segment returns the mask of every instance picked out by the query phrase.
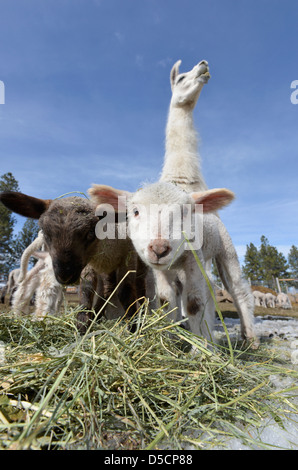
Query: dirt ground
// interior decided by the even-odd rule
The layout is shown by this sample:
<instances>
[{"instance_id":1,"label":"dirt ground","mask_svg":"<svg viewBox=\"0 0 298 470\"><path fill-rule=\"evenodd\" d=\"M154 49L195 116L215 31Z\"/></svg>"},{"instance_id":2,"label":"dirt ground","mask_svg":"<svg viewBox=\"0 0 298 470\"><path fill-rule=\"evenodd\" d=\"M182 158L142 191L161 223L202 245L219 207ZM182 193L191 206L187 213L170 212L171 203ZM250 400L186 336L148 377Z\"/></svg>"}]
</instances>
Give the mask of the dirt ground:
<instances>
[{"instance_id":1,"label":"dirt ground","mask_svg":"<svg viewBox=\"0 0 298 470\"><path fill-rule=\"evenodd\" d=\"M269 308L259 307L255 307L255 316L262 316L283 317L289 317L298 318L298 303L292 304L293 309ZM233 303L227 302L219 302L219 306L223 316L234 318L238 317L236 309ZM75 306L78 301L78 296L75 294L67 294L67 301L71 306ZM7 312L11 309L7 304L0 304L0 312Z\"/></svg>"},{"instance_id":2,"label":"dirt ground","mask_svg":"<svg viewBox=\"0 0 298 470\"><path fill-rule=\"evenodd\" d=\"M269 315L273 317L289 317L298 318L298 303L294 303L292 306L293 308L291 309L273 308L255 307L255 313L254 311L255 316L267 316ZM226 302L219 302L219 306L223 316L238 317L236 309L232 303Z\"/></svg>"}]
</instances>

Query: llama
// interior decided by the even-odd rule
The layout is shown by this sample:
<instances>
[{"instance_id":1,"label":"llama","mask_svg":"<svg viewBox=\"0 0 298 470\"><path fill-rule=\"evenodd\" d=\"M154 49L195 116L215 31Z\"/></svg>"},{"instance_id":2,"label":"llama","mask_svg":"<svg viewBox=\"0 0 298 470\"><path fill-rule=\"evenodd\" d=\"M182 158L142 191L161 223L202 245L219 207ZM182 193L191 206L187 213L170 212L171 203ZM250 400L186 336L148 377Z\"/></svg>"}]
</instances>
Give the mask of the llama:
<instances>
[{"instance_id":1,"label":"llama","mask_svg":"<svg viewBox=\"0 0 298 470\"><path fill-rule=\"evenodd\" d=\"M210 76L208 62L204 60L199 62L190 72L179 74L179 68L182 61L178 60L174 65L171 71L170 78L172 93L166 129L166 144L164 162L160 180L174 183L187 192L202 191L206 190L207 186L202 174L200 166L200 158L198 150L198 139L193 120L193 112L203 87L209 80ZM246 329L249 337L253 336L253 322L254 300L249 286L242 277L241 269L236 251L226 229L222 241L223 249L214 259L220 276L225 288L231 296L241 319L246 319L246 326L242 323L243 334L246 335ZM209 276L211 271L212 256L206 262L205 266ZM160 276L157 272L157 283ZM226 254L222 255L225 250Z\"/></svg>"},{"instance_id":2,"label":"llama","mask_svg":"<svg viewBox=\"0 0 298 470\"><path fill-rule=\"evenodd\" d=\"M258 341L255 337L253 326L252 311L246 289L244 289L235 261L234 249L224 225L218 216L210 213L219 209L230 202L235 195L226 189L216 189L192 193L188 193L172 183L159 182L144 187L127 197L128 233L140 257L154 272L159 274L159 281L156 285L158 295L161 299L169 304L170 315L173 320L181 319L181 312L177 306L177 296L181 292L183 309L188 316L190 328L194 333L210 338L214 314L214 305L210 291L191 251L186 249L184 237L177 226L173 240L173 219L167 212L167 207L178 206L178 213L186 217L184 209L191 207L192 214L196 205L203 204L204 214L203 220L197 213L193 220L192 228L202 223L203 236L202 241L202 247L196 251L198 257L204 267L211 257L218 259L227 284L233 284L229 288L237 302L238 311L240 315L242 336L248 341L252 343L252 347L258 347ZM122 192L103 185L94 185L89 191L98 204L110 204L115 210L119 210L117 198ZM153 205L164 210L160 221L160 211L154 211L152 218L149 210ZM229 249L225 248L228 239ZM163 233L172 234L172 238ZM149 219L144 216L150 214ZM122 193L127 196L127 192Z\"/></svg>"},{"instance_id":3,"label":"llama","mask_svg":"<svg viewBox=\"0 0 298 470\"><path fill-rule=\"evenodd\" d=\"M193 112L203 87L208 81L210 77L208 62L204 60L200 62L190 71L179 75L179 67L182 61L180 60L174 64L171 71L170 78L172 93L166 128L166 144L164 162L160 180L174 183L178 185L188 192L200 191L207 189L200 167L200 162L198 150L198 140L193 121Z\"/></svg>"},{"instance_id":4,"label":"llama","mask_svg":"<svg viewBox=\"0 0 298 470\"><path fill-rule=\"evenodd\" d=\"M88 264L93 269L92 273L93 279L86 279L87 288L91 292L95 283L98 301L93 310L98 310L106 301L102 287L103 281L102 274L108 277L110 283L124 279L117 290L118 297L125 312L131 317L138 308L135 300L145 296L145 278L147 269L137 256L130 239L118 236L126 225L125 220L115 224L115 238L98 239L95 232L97 224L104 216L96 211L96 207L90 200L75 196L52 200L47 200L36 198L16 192L3 192L0 196L0 200L11 210L21 215L39 220L47 250L51 257L56 280L63 285L70 285L78 282L84 269ZM92 295L83 297L87 304L83 304L84 309L78 315L78 330L84 334L93 318L92 304L90 302Z\"/></svg>"}]
</instances>

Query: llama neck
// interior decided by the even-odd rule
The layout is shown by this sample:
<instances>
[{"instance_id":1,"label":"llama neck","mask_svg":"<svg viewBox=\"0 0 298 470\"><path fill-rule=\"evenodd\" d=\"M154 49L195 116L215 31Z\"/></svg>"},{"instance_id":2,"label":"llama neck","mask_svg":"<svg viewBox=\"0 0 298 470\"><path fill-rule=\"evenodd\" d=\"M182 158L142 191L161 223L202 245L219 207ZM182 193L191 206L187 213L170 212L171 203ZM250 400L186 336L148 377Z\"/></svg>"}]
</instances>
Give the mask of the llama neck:
<instances>
[{"instance_id":1,"label":"llama neck","mask_svg":"<svg viewBox=\"0 0 298 470\"><path fill-rule=\"evenodd\" d=\"M197 134L194 127L193 120L193 114L192 109L178 108L171 105L169 111L166 132L166 144L164 164L160 180L172 182L180 186L187 191L196 191L208 188L201 173L198 149L198 141Z\"/></svg>"}]
</instances>

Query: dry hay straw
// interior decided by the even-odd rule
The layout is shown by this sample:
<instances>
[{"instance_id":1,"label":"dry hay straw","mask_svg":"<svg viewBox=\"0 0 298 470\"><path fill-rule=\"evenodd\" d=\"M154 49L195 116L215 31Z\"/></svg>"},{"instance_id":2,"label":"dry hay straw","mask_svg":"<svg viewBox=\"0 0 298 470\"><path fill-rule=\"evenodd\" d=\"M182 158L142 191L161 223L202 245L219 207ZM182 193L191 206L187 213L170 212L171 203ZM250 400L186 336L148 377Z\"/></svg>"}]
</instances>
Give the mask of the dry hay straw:
<instances>
[{"instance_id":1,"label":"dry hay straw","mask_svg":"<svg viewBox=\"0 0 298 470\"><path fill-rule=\"evenodd\" d=\"M77 308L69 308L61 317L48 317L37 323L29 317L17 318L10 314L0 314L0 338L2 351L0 366L0 449L154 449L161 448L182 449L187 445L197 448L213 448L222 436L239 436L248 445L255 445L246 429L249 425L260 426L264 418L269 415L281 423L286 401L298 390L296 386L283 394L275 392L270 383L270 375L281 368L283 373L297 378L297 373L284 365L278 365L263 351L238 350L229 346L207 348L207 342L175 324L169 324L163 309L151 311L146 300L135 319L136 331L132 334L127 327L126 319L94 323L84 337L79 336L76 327Z\"/></svg>"}]
</instances>

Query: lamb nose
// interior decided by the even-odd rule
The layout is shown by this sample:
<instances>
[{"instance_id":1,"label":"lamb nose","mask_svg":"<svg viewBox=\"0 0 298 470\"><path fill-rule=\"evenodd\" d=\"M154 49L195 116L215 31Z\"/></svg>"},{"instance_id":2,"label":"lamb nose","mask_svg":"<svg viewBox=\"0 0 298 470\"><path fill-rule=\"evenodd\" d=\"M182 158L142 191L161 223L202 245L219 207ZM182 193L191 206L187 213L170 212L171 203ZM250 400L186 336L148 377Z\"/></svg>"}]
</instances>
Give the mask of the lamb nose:
<instances>
[{"instance_id":1,"label":"lamb nose","mask_svg":"<svg viewBox=\"0 0 298 470\"><path fill-rule=\"evenodd\" d=\"M171 251L171 247L169 245L166 241L158 240L157 241L153 241L149 246L149 249L154 252L154 253L157 257L159 259L166 256Z\"/></svg>"}]
</instances>

